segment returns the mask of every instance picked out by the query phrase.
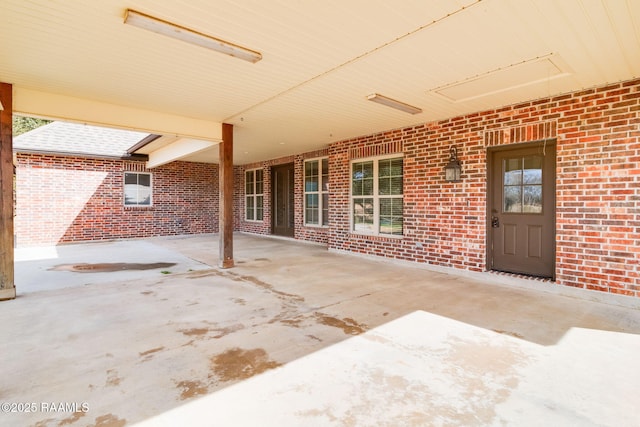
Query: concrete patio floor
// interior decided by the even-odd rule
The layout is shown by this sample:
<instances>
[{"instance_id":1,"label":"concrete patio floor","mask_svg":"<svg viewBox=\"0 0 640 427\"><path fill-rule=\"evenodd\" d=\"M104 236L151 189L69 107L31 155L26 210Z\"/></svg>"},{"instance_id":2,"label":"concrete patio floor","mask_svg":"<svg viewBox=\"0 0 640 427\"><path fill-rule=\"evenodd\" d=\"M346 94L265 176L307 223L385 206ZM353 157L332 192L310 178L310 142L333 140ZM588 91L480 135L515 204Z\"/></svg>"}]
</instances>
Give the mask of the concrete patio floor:
<instances>
[{"instance_id":1,"label":"concrete patio floor","mask_svg":"<svg viewBox=\"0 0 640 427\"><path fill-rule=\"evenodd\" d=\"M63 246L42 250L19 250L16 255L17 299L0 303L0 378L1 426L24 426L529 426L640 426L640 311L636 300L571 290L539 281L507 278L489 273L464 275L331 252L318 245L240 234L235 236L235 269L218 270L217 235L186 236Z\"/></svg>"}]
</instances>

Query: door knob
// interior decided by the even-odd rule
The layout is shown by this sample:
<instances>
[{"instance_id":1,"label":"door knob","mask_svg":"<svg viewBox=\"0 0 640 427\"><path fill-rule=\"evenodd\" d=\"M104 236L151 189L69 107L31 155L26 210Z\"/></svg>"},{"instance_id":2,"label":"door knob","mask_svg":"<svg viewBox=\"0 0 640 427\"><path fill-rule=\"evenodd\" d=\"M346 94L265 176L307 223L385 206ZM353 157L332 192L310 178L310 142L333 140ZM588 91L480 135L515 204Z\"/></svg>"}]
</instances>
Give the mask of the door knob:
<instances>
[{"instance_id":1,"label":"door knob","mask_svg":"<svg viewBox=\"0 0 640 427\"><path fill-rule=\"evenodd\" d=\"M499 223L499 218L496 216L492 216L491 220L491 224L492 228L499 228L500 224Z\"/></svg>"}]
</instances>

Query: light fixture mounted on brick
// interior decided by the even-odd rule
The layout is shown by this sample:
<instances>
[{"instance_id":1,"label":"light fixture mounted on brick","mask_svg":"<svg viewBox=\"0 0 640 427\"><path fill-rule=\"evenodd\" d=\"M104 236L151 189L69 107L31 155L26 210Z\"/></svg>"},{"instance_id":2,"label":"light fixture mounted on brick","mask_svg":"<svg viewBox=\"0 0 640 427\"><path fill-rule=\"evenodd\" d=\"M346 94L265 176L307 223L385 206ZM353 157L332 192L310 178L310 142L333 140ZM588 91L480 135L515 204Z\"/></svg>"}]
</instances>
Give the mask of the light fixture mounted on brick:
<instances>
[{"instance_id":1,"label":"light fixture mounted on brick","mask_svg":"<svg viewBox=\"0 0 640 427\"><path fill-rule=\"evenodd\" d=\"M457 149L453 146L449 149L450 154L450 158L448 163L445 167L445 182L461 182L461 164L457 157Z\"/></svg>"}]
</instances>

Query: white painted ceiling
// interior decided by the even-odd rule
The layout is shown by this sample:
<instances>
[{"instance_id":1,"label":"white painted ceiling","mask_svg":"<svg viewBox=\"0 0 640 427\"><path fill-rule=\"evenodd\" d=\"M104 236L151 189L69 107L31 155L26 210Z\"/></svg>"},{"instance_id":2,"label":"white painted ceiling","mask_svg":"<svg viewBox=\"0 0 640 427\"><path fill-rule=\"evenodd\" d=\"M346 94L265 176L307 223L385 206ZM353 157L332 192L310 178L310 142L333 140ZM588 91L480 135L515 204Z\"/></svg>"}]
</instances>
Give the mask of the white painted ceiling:
<instances>
[{"instance_id":1,"label":"white painted ceiling","mask_svg":"<svg viewBox=\"0 0 640 427\"><path fill-rule=\"evenodd\" d=\"M163 0L0 0L0 80L16 87L234 124L234 163L241 164L319 149L335 141L419 123L423 123L640 76L640 1L634 0L404 0L400 1L368 0ZM123 19L127 7L261 52L263 59L254 64L124 24ZM411 115L366 100L374 92L420 107L423 113ZM216 152L202 154L207 161L216 161Z\"/></svg>"}]
</instances>

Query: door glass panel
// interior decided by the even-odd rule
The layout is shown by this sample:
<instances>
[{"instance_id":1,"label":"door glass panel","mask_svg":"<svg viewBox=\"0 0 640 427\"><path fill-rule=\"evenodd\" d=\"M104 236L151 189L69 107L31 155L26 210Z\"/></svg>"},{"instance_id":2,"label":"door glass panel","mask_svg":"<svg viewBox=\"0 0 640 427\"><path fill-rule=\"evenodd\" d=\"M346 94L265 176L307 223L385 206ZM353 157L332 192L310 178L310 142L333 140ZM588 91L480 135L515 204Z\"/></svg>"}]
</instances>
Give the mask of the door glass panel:
<instances>
[{"instance_id":1,"label":"door glass panel","mask_svg":"<svg viewBox=\"0 0 640 427\"><path fill-rule=\"evenodd\" d=\"M524 157L505 159L503 165L503 213L542 213L542 177L543 157L536 155Z\"/></svg>"},{"instance_id":2,"label":"door glass panel","mask_svg":"<svg viewBox=\"0 0 640 427\"><path fill-rule=\"evenodd\" d=\"M529 185L523 187L523 213L542 213L542 185Z\"/></svg>"},{"instance_id":3,"label":"door glass panel","mask_svg":"<svg viewBox=\"0 0 640 427\"><path fill-rule=\"evenodd\" d=\"M520 185L522 182L522 173L521 158L515 159L506 159L504 167L504 185Z\"/></svg>"},{"instance_id":4,"label":"door glass panel","mask_svg":"<svg viewBox=\"0 0 640 427\"><path fill-rule=\"evenodd\" d=\"M524 184L542 184L542 164L543 158L539 156L524 157L524 165L523 178Z\"/></svg>"},{"instance_id":5,"label":"door glass panel","mask_svg":"<svg viewBox=\"0 0 640 427\"><path fill-rule=\"evenodd\" d=\"M504 186L504 213L518 213L522 212L522 207L521 203L522 195L522 189L519 185L517 186Z\"/></svg>"}]
</instances>

